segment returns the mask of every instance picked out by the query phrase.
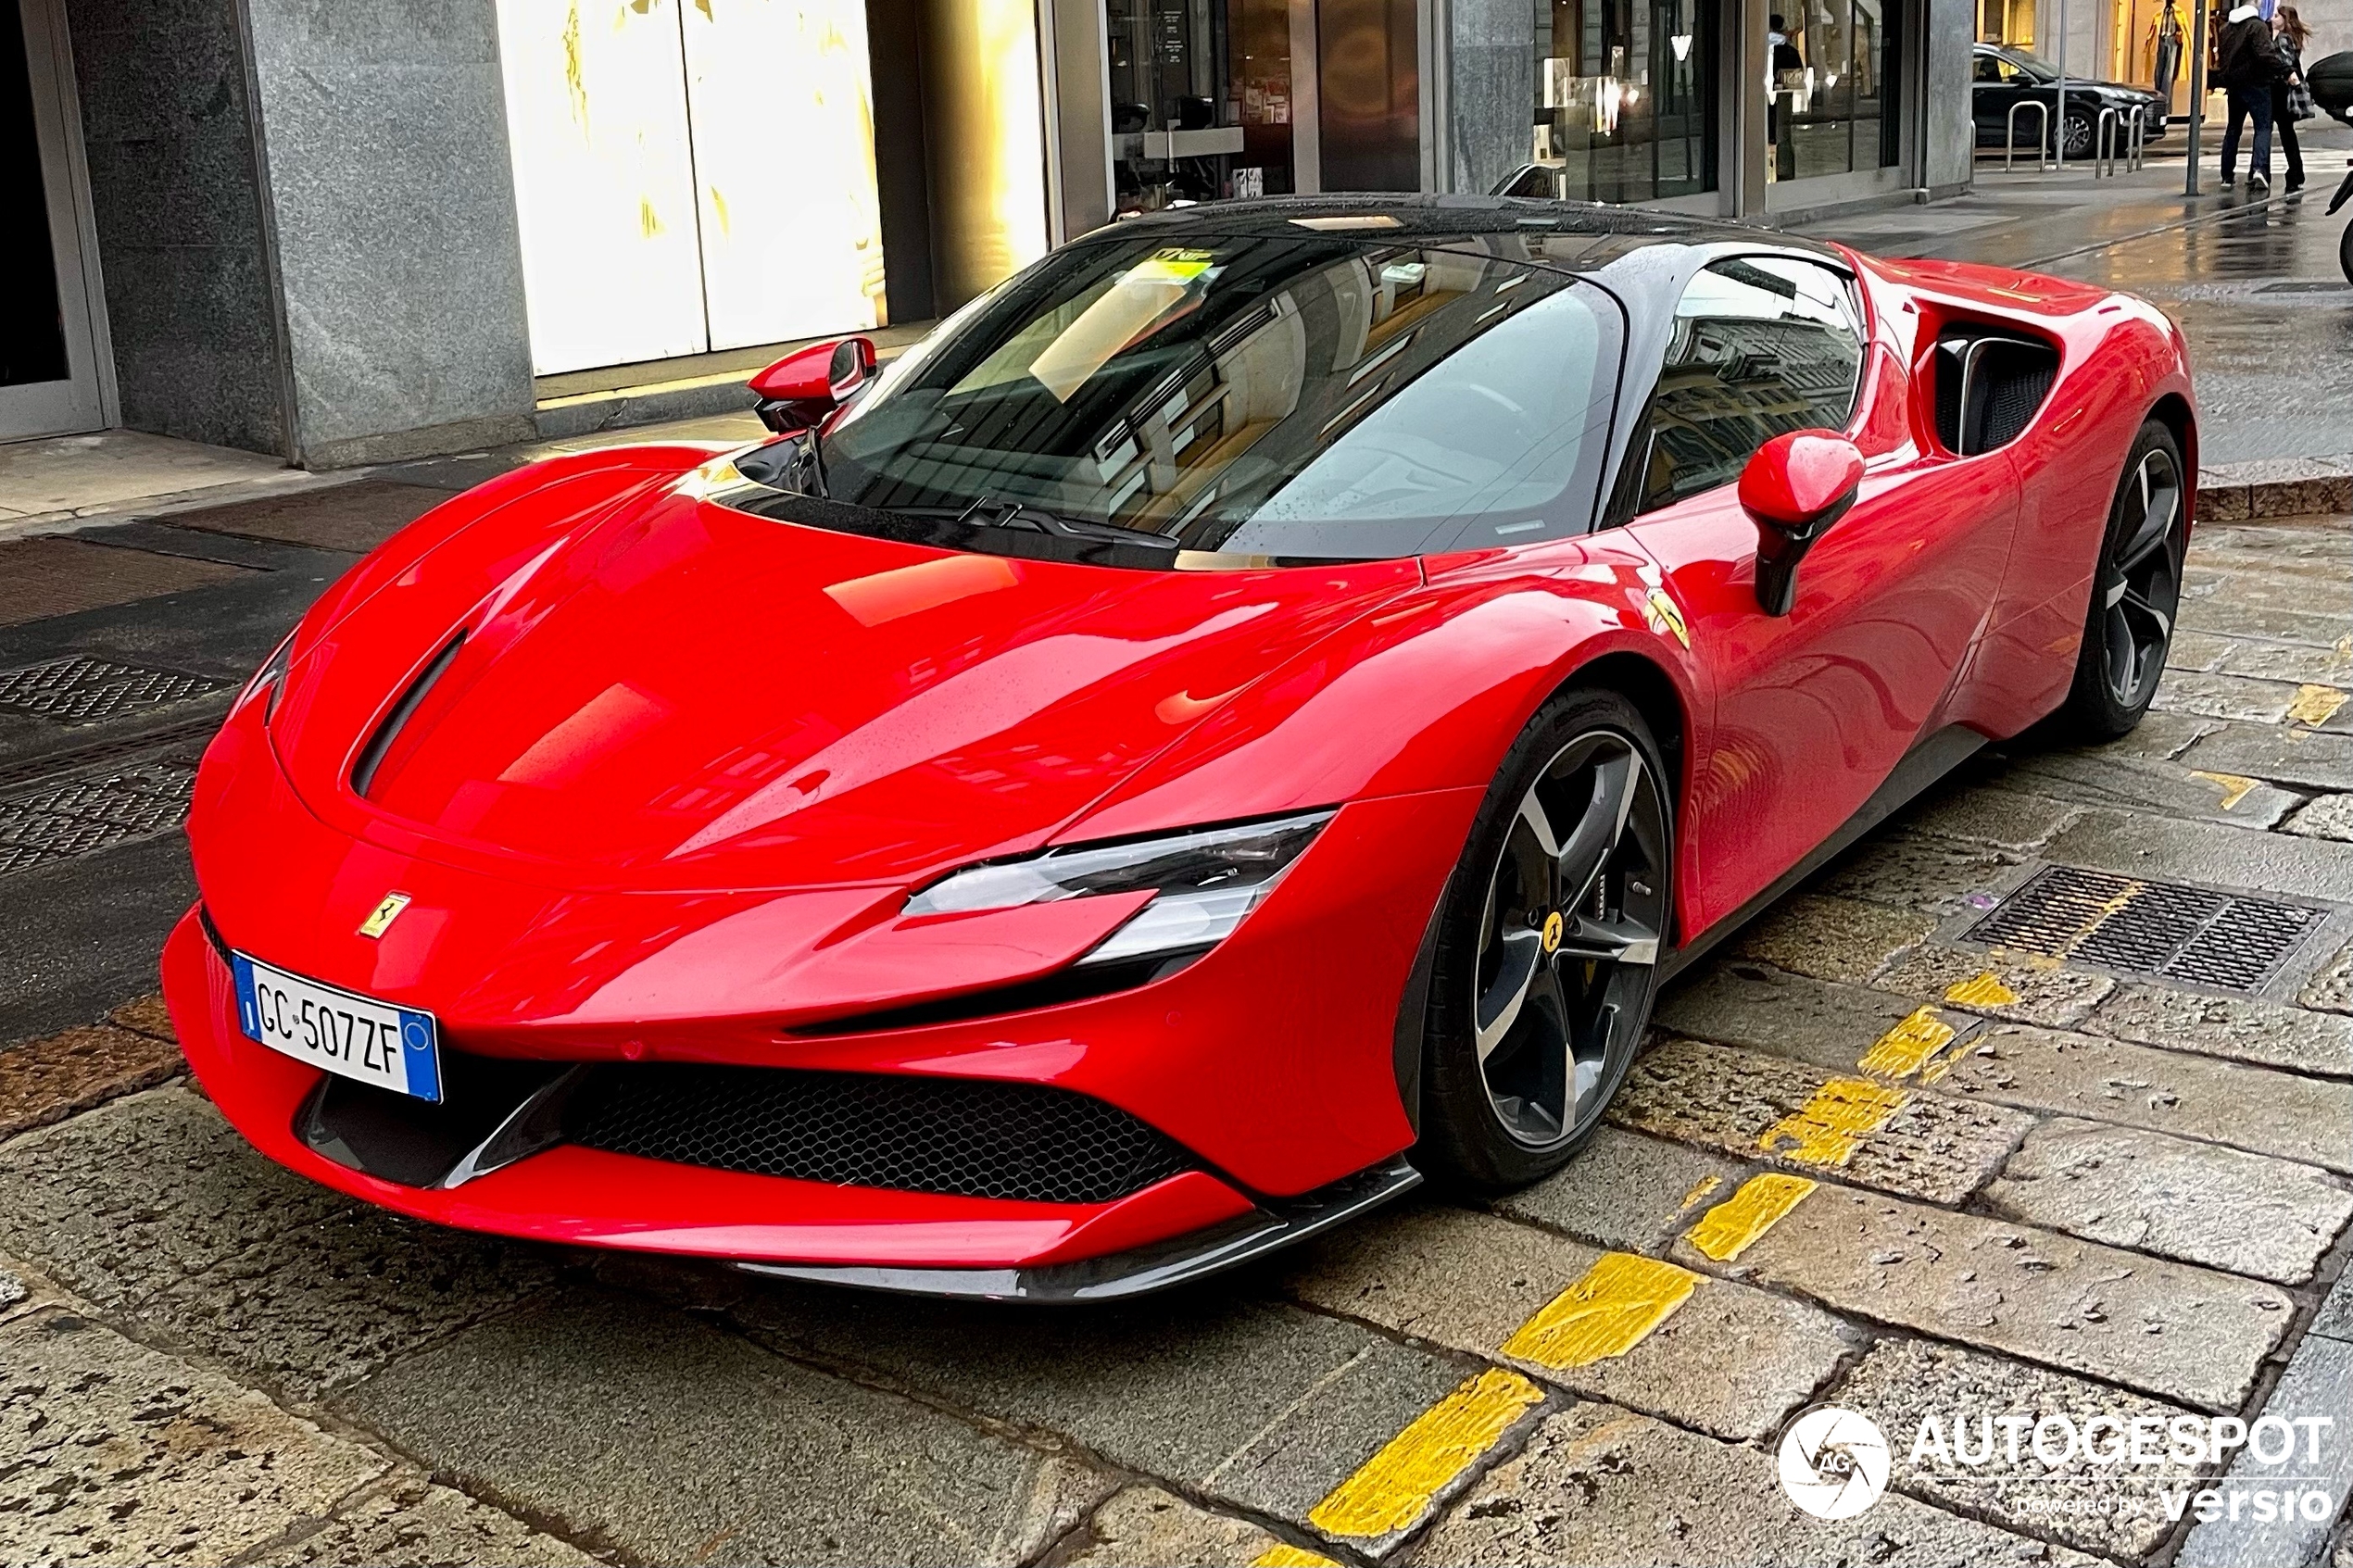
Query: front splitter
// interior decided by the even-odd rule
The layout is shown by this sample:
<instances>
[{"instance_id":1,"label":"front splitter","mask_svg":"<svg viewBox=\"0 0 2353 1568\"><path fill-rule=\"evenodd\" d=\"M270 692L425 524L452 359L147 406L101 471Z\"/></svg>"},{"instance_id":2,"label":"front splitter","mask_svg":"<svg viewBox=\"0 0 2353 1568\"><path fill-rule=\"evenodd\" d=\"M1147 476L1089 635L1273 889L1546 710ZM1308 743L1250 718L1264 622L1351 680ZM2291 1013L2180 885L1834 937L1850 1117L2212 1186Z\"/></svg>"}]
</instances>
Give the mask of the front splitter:
<instances>
[{"instance_id":1,"label":"front splitter","mask_svg":"<svg viewBox=\"0 0 2353 1568\"><path fill-rule=\"evenodd\" d=\"M1419 1185L1424 1178L1403 1155L1290 1200L1263 1201L1252 1212L1202 1231L1109 1256L1031 1268L914 1268L737 1261L735 1267L759 1275L910 1295L1048 1304L1100 1302L1143 1296L1225 1271L1344 1223Z\"/></svg>"}]
</instances>

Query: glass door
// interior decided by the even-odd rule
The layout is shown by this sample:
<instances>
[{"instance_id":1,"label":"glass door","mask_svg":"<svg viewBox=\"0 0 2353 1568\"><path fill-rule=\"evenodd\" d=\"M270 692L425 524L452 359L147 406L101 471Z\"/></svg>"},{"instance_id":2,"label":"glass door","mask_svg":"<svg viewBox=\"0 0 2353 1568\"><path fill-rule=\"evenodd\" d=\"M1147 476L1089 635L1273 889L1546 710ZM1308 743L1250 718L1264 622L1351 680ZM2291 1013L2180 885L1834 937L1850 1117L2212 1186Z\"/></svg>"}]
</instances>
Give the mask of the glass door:
<instances>
[{"instance_id":1,"label":"glass door","mask_svg":"<svg viewBox=\"0 0 2353 1568\"><path fill-rule=\"evenodd\" d=\"M68 144L73 104L62 18L49 0L0 0L0 208L18 214L8 252L16 283L0 292L0 440L94 430L106 423L95 332L95 295L84 266L81 210Z\"/></svg>"}]
</instances>

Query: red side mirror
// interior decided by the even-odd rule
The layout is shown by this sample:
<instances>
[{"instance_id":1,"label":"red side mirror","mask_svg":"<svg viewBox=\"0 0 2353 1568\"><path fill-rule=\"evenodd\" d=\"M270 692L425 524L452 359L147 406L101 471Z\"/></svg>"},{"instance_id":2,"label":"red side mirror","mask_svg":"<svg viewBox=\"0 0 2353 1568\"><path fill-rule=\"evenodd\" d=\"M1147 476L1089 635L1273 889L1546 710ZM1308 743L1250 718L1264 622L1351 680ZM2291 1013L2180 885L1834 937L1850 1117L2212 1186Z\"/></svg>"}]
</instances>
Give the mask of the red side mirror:
<instances>
[{"instance_id":1,"label":"red side mirror","mask_svg":"<svg viewBox=\"0 0 2353 1568\"><path fill-rule=\"evenodd\" d=\"M1773 438L1757 450L1742 471L1738 488L1739 500L1757 525L1756 594L1761 608L1769 615L1788 615L1793 606L1797 567L1812 546L1853 504L1865 470L1864 458L1854 443L1830 431L1792 432Z\"/></svg>"},{"instance_id":2,"label":"red side mirror","mask_svg":"<svg viewBox=\"0 0 2353 1568\"><path fill-rule=\"evenodd\" d=\"M855 336L810 345L785 357L751 377L749 386L761 400L757 411L770 429L781 432L812 426L873 375L876 360L875 345L866 337Z\"/></svg>"}]
</instances>

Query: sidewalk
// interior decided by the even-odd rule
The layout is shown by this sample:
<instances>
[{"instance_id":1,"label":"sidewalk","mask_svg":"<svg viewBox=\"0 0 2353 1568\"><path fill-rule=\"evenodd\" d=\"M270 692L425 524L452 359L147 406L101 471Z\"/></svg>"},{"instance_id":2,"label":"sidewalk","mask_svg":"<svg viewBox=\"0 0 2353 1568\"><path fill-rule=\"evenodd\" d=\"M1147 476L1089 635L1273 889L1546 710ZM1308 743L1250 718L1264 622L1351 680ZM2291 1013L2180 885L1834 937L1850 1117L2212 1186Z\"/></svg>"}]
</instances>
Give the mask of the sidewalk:
<instances>
[{"instance_id":1,"label":"sidewalk","mask_svg":"<svg viewBox=\"0 0 2353 1568\"><path fill-rule=\"evenodd\" d=\"M2123 289L2150 299L2181 323L2189 340L2200 406L2203 467L2353 454L2353 285L2339 269L2336 244L2352 209L2328 219L2322 210L2347 167L2353 132L2329 121L2304 135L2309 185L2294 197L2275 187L2268 201L2221 191L2214 150L2221 128L2209 126L2199 197L2184 196L2183 157L2154 158L2139 172L2095 180L2087 167L2058 173L2001 172L1999 158L1981 159L1973 194L1934 206L1900 208L1806 226L1797 231L1887 256L1932 257L2031 270Z\"/></svg>"}]
</instances>

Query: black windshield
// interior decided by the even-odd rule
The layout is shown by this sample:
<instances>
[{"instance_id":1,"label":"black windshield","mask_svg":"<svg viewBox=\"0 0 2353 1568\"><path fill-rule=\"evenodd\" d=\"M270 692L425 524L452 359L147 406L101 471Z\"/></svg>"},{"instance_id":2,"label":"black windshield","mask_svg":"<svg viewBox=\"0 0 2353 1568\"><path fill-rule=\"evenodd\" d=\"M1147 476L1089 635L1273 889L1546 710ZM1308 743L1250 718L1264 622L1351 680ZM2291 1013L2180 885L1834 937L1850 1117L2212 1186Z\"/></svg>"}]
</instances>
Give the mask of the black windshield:
<instances>
[{"instance_id":1,"label":"black windshield","mask_svg":"<svg viewBox=\"0 0 2353 1568\"><path fill-rule=\"evenodd\" d=\"M1294 559L1388 558L1580 532L1589 524L1617 378L1620 336L1616 306L1604 292L1559 273L1460 249L1367 246L1360 237L1304 232L1292 238L1108 239L1059 251L951 319L894 365L824 433L738 461L767 486L836 505L753 508L840 528L861 509L890 518L878 531L997 548L988 533L1028 533L1020 554L1065 552L1120 564L1180 564L1176 553Z\"/></svg>"}]
</instances>

